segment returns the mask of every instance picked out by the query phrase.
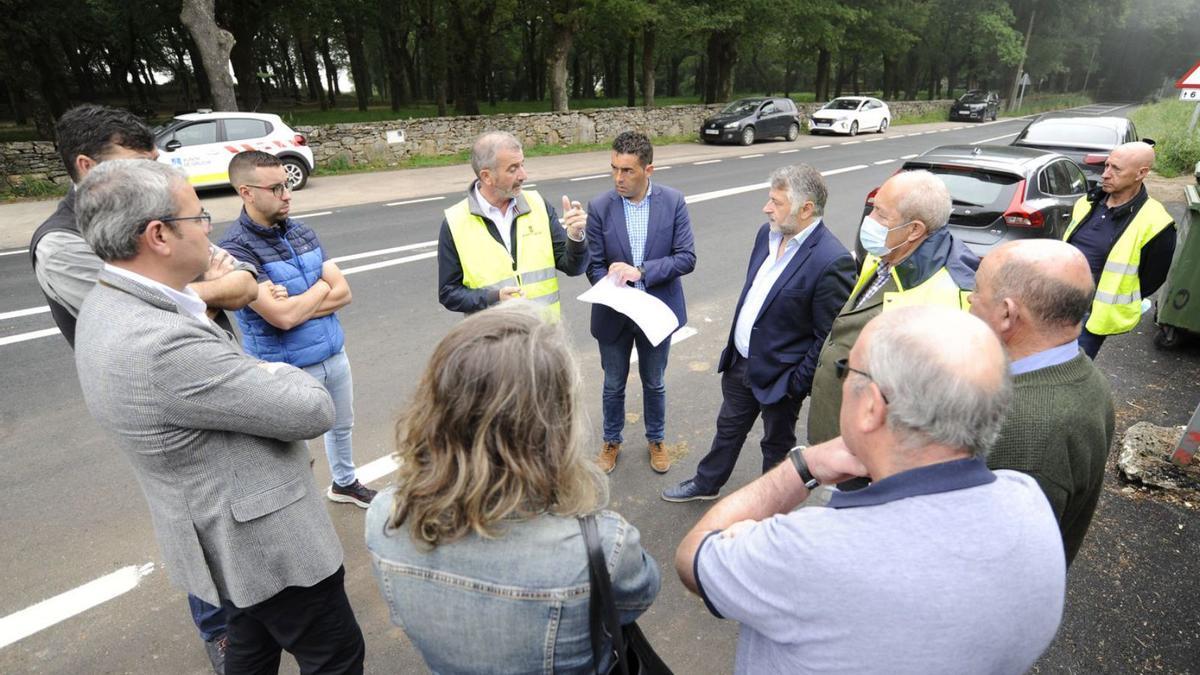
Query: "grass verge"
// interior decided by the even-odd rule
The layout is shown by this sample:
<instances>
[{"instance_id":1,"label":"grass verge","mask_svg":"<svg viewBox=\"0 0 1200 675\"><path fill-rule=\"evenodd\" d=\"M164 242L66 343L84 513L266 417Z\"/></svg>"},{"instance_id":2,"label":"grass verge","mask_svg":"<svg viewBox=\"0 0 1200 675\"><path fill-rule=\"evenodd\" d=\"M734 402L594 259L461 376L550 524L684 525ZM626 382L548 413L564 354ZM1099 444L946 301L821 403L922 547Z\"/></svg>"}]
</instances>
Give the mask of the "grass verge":
<instances>
[{"instance_id":1,"label":"grass verge","mask_svg":"<svg viewBox=\"0 0 1200 675\"><path fill-rule=\"evenodd\" d=\"M7 188L0 188L0 202L13 202L31 200L41 200L65 196L70 185L60 185L48 180L32 179L26 179L17 185Z\"/></svg>"},{"instance_id":2,"label":"grass verge","mask_svg":"<svg viewBox=\"0 0 1200 675\"><path fill-rule=\"evenodd\" d=\"M1186 173L1191 174L1200 158L1200 125L1190 135L1187 129L1190 117L1198 104L1176 100L1172 100L1141 106L1129 115L1140 135L1155 140L1156 160L1155 169L1162 176L1170 178Z\"/></svg>"}]
</instances>

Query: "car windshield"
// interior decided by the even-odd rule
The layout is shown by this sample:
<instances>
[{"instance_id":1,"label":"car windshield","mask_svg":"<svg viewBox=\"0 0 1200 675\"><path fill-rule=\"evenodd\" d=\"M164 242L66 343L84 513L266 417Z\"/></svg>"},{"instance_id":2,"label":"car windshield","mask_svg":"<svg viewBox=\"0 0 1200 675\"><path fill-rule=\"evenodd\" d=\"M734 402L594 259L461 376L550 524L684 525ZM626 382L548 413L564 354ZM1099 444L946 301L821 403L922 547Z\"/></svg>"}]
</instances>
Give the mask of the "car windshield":
<instances>
[{"instance_id":1,"label":"car windshield","mask_svg":"<svg viewBox=\"0 0 1200 675\"><path fill-rule=\"evenodd\" d=\"M762 102L762 99L740 99L729 104L720 112L723 114L747 114L755 111Z\"/></svg>"},{"instance_id":2,"label":"car windshield","mask_svg":"<svg viewBox=\"0 0 1200 675\"><path fill-rule=\"evenodd\" d=\"M970 93L966 94L959 99L959 102L964 103L987 103L987 94L977 92L975 93Z\"/></svg>"},{"instance_id":3,"label":"car windshield","mask_svg":"<svg viewBox=\"0 0 1200 675\"><path fill-rule=\"evenodd\" d=\"M822 109L835 110L857 110L861 103L861 100L853 99L835 99L827 103Z\"/></svg>"},{"instance_id":4,"label":"car windshield","mask_svg":"<svg viewBox=\"0 0 1200 675\"><path fill-rule=\"evenodd\" d=\"M1016 175L993 173L976 168L944 165L906 166L906 168L924 168L938 176L948 188L954 205L958 206L984 208L988 211L1003 211L1011 201L1015 185L1021 180Z\"/></svg>"},{"instance_id":5,"label":"car windshield","mask_svg":"<svg viewBox=\"0 0 1200 675\"><path fill-rule=\"evenodd\" d=\"M1025 134L1016 144L1024 145L1052 146L1108 149L1116 146L1120 141L1120 136L1116 130L1111 128L1078 122L1068 122L1049 121L1033 124L1028 128Z\"/></svg>"}]
</instances>

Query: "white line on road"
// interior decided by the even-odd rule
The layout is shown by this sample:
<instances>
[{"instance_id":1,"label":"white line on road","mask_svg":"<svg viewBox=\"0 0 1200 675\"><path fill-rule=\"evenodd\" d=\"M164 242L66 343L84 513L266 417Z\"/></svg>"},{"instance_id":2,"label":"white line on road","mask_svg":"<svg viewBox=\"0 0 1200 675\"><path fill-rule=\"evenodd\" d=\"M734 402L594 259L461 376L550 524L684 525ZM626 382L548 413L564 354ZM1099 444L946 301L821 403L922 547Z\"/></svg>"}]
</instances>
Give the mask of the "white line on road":
<instances>
[{"instance_id":1,"label":"white line on road","mask_svg":"<svg viewBox=\"0 0 1200 675\"><path fill-rule=\"evenodd\" d=\"M655 167L655 171L662 171L667 170L672 168L672 165L668 165L664 166L657 166Z\"/></svg>"},{"instance_id":2,"label":"white line on road","mask_svg":"<svg viewBox=\"0 0 1200 675\"><path fill-rule=\"evenodd\" d=\"M420 242L412 244L360 253L337 257L329 260L332 262L338 263L370 257L374 257L421 248L437 245L437 239L424 242Z\"/></svg>"},{"instance_id":3,"label":"white line on road","mask_svg":"<svg viewBox=\"0 0 1200 675\"><path fill-rule=\"evenodd\" d=\"M748 192L769 188L769 182L764 182L751 185L730 188L709 192L686 196L684 201L688 204L692 204Z\"/></svg>"},{"instance_id":4,"label":"white line on road","mask_svg":"<svg viewBox=\"0 0 1200 675\"><path fill-rule=\"evenodd\" d=\"M884 159L886 160L882 160L874 162L872 163L875 165L883 165L891 163L895 161L894 159Z\"/></svg>"},{"instance_id":5,"label":"white line on road","mask_svg":"<svg viewBox=\"0 0 1200 675\"><path fill-rule=\"evenodd\" d=\"M684 326L671 335L671 344L674 345L698 334L697 330L688 326ZM630 362L632 364L637 363L638 359L638 354L636 348L631 355Z\"/></svg>"},{"instance_id":6,"label":"white line on road","mask_svg":"<svg viewBox=\"0 0 1200 675\"><path fill-rule=\"evenodd\" d=\"M845 141L840 143L839 145L850 145L857 144L861 143L861 141L855 140L853 141Z\"/></svg>"},{"instance_id":7,"label":"white line on road","mask_svg":"<svg viewBox=\"0 0 1200 675\"><path fill-rule=\"evenodd\" d=\"M788 154L795 153L801 151L798 149L791 149L787 150L783 150L778 152L778 154Z\"/></svg>"},{"instance_id":8,"label":"white line on road","mask_svg":"<svg viewBox=\"0 0 1200 675\"><path fill-rule=\"evenodd\" d=\"M522 185L525 188L532 188L537 187L537 183L527 183Z\"/></svg>"},{"instance_id":9,"label":"white line on road","mask_svg":"<svg viewBox=\"0 0 1200 675\"><path fill-rule=\"evenodd\" d=\"M361 467L357 467L355 471L356 477L359 481L365 484L371 483L379 479L390 475L398 468L398 464L393 455L390 454L373 461Z\"/></svg>"},{"instance_id":10,"label":"white line on road","mask_svg":"<svg viewBox=\"0 0 1200 675\"><path fill-rule=\"evenodd\" d=\"M918 156L918 154L907 154L909 155L905 155L901 156L901 159L910 159Z\"/></svg>"},{"instance_id":11,"label":"white line on road","mask_svg":"<svg viewBox=\"0 0 1200 675\"><path fill-rule=\"evenodd\" d=\"M757 153L759 154L752 154L741 156L740 155L739 159L746 159L759 158L765 156L761 153Z\"/></svg>"},{"instance_id":12,"label":"white line on road","mask_svg":"<svg viewBox=\"0 0 1200 675\"><path fill-rule=\"evenodd\" d=\"M879 141L886 140L886 137L877 137L869 139L864 140L863 142L867 143L871 142L875 142Z\"/></svg>"},{"instance_id":13,"label":"white line on road","mask_svg":"<svg viewBox=\"0 0 1200 675\"><path fill-rule=\"evenodd\" d=\"M855 165L838 169L824 171L820 172L823 177L825 177L867 168L867 165L859 164L861 165Z\"/></svg>"},{"instance_id":14,"label":"white line on road","mask_svg":"<svg viewBox=\"0 0 1200 675\"><path fill-rule=\"evenodd\" d=\"M436 201L444 199L444 196L432 197L415 199L393 202L385 204L387 206L397 206Z\"/></svg>"},{"instance_id":15,"label":"white line on road","mask_svg":"<svg viewBox=\"0 0 1200 675\"><path fill-rule=\"evenodd\" d=\"M391 260L378 262L351 268L342 269L343 274L348 275L360 272L368 271L421 260L431 258L437 256L437 251L433 251Z\"/></svg>"},{"instance_id":16,"label":"white line on road","mask_svg":"<svg viewBox=\"0 0 1200 675\"><path fill-rule=\"evenodd\" d=\"M827 145L822 145L814 146L810 149L816 150L819 149L823 149L831 147L831 145L825 144Z\"/></svg>"},{"instance_id":17,"label":"white line on road","mask_svg":"<svg viewBox=\"0 0 1200 675\"><path fill-rule=\"evenodd\" d=\"M577 182L596 179L609 177L611 175L607 173L603 174L599 174L583 176L573 178L569 179L569 182Z\"/></svg>"},{"instance_id":18,"label":"white line on road","mask_svg":"<svg viewBox=\"0 0 1200 675\"><path fill-rule=\"evenodd\" d=\"M700 161L692 163L694 166L698 166L719 163L723 160L720 159L715 159L711 160Z\"/></svg>"},{"instance_id":19,"label":"white line on road","mask_svg":"<svg viewBox=\"0 0 1200 675\"><path fill-rule=\"evenodd\" d=\"M14 318L49 312L50 310L48 306L42 306L40 307L36 307L0 313L0 320L4 320Z\"/></svg>"},{"instance_id":20,"label":"white line on road","mask_svg":"<svg viewBox=\"0 0 1200 675\"><path fill-rule=\"evenodd\" d=\"M327 215L331 215L334 211L320 211L322 212L317 212L305 214L299 214L293 217L298 219L303 218L311 218L323 216Z\"/></svg>"},{"instance_id":21,"label":"white line on road","mask_svg":"<svg viewBox=\"0 0 1200 675\"><path fill-rule=\"evenodd\" d=\"M0 339L0 346L8 345L58 334L61 332L57 328L52 328L14 335Z\"/></svg>"},{"instance_id":22,"label":"white line on road","mask_svg":"<svg viewBox=\"0 0 1200 675\"><path fill-rule=\"evenodd\" d=\"M972 142L969 144L976 145L986 143L997 140L1010 137L1015 136L1020 132L1014 132L1008 134Z\"/></svg>"},{"instance_id":23,"label":"white line on road","mask_svg":"<svg viewBox=\"0 0 1200 675\"><path fill-rule=\"evenodd\" d=\"M128 566L71 590L38 603L0 619L0 649L51 626L119 596L137 587L142 578L154 571L154 563L148 563L141 566Z\"/></svg>"},{"instance_id":24,"label":"white line on road","mask_svg":"<svg viewBox=\"0 0 1200 675\"><path fill-rule=\"evenodd\" d=\"M14 255L17 254L28 253L28 249L21 249L19 250L14 250L10 251L0 252L0 256Z\"/></svg>"}]
</instances>

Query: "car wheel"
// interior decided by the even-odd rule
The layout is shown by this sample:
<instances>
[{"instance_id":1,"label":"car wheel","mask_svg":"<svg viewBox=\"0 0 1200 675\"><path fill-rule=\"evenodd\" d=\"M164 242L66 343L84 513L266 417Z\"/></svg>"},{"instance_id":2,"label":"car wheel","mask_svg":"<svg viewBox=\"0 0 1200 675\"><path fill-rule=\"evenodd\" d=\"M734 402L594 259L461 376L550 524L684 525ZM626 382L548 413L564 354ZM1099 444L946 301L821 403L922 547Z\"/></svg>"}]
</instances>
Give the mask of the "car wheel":
<instances>
[{"instance_id":1,"label":"car wheel","mask_svg":"<svg viewBox=\"0 0 1200 675\"><path fill-rule=\"evenodd\" d=\"M755 130L753 126L746 126L741 133L740 139L741 145L746 146L752 145L755 140Z\"/></svg>"},{"instance_id":2,"label":"car wheel","mask_svg":"<svg viewBox=\"0 0 1200 675\"><path fill-rule=\"evenodd\" d=\"M851 136L856 136L858 132L859 128L857 121L853 121L850 127L848 134Z\"/></svg>"},{"instance_id":3,"label":"car wheel","mask_svg":"<svg viewBox=\"0 0 1200 675\"><path fill-rule=\"evenodd\" d=\"M889 121L887 118L883 118L881 122L879 127L878 132L882 134L886 131L889 125Z\"/></svg>"},{"instance_id":4,"label":"car wheel","mask_svg":"<svg viewBox=\"0 0 1200 675\"><path fill-rule=\"evenodd\" d=\"M287 157L281 159L287 178L288 184L291 190L296 191L303 189L306 184L308 176L308 169L303 161L292 157Z\"/></svg>"},{"instance_id":5,"label":"car wheel","mask_svg":"<svg viewBox=\"0 0 1200 675\"><path fill-rule=\"evenodd\" d=\"M789 141L794 141L798 138L799 134L799 125L793 122L789 127L785 138Z\"/></svg>"},{"instance_id":6,"label":"car wheel","mask_svg":"<svg viewBox=\"0 0 1200 675\"><path fill-rule=\"evenodd\" d=\"M1155 346L1160 349L1173 349L1179 346L1182 340L1182 335L1180 330L1173 326L1165 325L1159 325L1157 330L1154 335L1153 341Z\"/></svg>"}]
</instances>

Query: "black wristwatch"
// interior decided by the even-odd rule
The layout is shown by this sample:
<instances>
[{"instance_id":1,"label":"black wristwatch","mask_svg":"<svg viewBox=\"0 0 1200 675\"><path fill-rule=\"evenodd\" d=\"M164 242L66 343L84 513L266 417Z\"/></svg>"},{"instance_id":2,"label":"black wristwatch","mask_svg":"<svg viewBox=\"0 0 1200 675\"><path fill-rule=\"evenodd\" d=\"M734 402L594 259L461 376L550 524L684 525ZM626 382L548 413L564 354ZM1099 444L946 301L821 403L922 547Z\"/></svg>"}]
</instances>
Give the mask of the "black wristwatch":
<instances>
[{"instance_id":1,"label":"black wristwatch","mask_svg":"<svg viewBox=\"0 0 1200 675\"><path fill-rule=\"evenodd\" d=\"M643 283L645 281L646 273L645 269L644 264L636 266L636 268L640 275L640 279Z\"/></svg>"},{"instance_id":2,"label":"black wristwatch","mask_svg":"<svg viewBox=\"0 0 1200 675\"><path fill-rule=\"evenodd\" d=\"M819 481L814 477L808 467L807 463L802 454L807 446L800 445L793 448L789 451L788 456L805 486L810 491L814 489L819 485Z\"/></svg>"}]
</instances>

